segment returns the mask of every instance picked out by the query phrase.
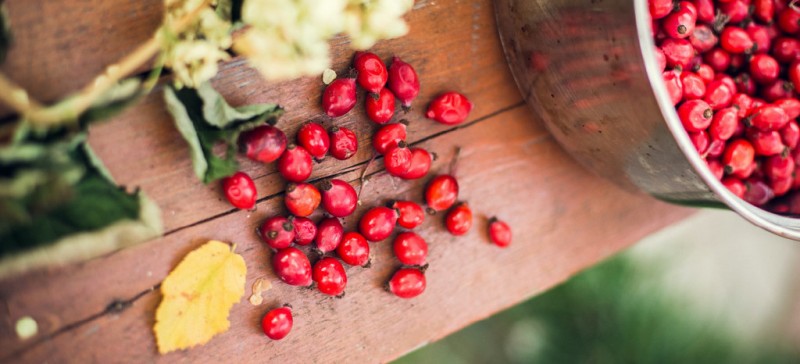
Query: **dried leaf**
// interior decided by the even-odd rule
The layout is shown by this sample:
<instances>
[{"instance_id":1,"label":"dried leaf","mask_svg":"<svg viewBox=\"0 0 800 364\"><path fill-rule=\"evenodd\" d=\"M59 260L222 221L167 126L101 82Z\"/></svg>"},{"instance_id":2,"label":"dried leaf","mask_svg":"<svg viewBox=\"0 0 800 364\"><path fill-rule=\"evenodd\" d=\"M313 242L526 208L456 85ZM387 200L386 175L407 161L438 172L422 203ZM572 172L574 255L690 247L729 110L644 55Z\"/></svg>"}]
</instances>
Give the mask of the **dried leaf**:
<instances>
[{"instance_id":1,"label":"dried leaf","mask_svg":"<svg viewBox=\"0 0 800 364\"><path fill-rule=\"evenodd\" d=\"M210 241L199 248L189 253L167 277L162 283L161 288L163 299L156 312L156 321L154 329L159 352L163 354L176 350L189 348L207 342L215 335L227 331L230 325L228 318L231 307L242 299L245 289L246 266L244 259L233 251L228 244L218 241Z\"/></svg>"}]
</instances>

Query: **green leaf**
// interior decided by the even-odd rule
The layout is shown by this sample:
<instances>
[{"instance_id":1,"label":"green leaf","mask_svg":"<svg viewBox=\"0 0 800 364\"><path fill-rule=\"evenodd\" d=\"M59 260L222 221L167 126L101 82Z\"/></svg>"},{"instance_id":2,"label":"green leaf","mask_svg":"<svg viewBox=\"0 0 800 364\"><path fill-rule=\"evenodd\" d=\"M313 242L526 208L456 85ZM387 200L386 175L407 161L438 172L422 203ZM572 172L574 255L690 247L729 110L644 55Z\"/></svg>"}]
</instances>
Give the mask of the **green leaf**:
<instances>
[{"instance_id":1,"label":"green leaf","mask_svg":"<svg viewBox=\"0 0 800 364\"><path fill-rule=\"evenodd\" d=\"M165 87L165 101L179 131L189 145L194 172L205 184L235 173L239 167L236 158L236 143L240 133L276 119L284 111L275 104L258 104L232 108L210 84L205 83L197 89L185 88L178 90L171 86ZM219 144L224 146L224 155L214 154L214 147Z\"/></svg>"},{"instance_id":2,"label":"green leaf","mask_svg":"<svg viewBox=\"0 0 800 364\"><path fill-rule=\"evenodd\" d=\"M7 10L5 3L1 3L0 6L0 63L4 62L6 58L8 49L11 45L13 40L12 32Z\"/></svg>"}]
</instances>

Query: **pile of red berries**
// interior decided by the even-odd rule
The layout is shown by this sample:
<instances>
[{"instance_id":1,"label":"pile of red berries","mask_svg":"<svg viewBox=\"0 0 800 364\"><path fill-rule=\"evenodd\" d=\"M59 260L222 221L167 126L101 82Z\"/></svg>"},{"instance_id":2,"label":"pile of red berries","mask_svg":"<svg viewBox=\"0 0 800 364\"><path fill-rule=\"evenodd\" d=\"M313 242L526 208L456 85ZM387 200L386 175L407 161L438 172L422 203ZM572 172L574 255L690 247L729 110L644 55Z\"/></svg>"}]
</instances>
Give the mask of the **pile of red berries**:
<instances>
[{"instance_id":1,"label":"pile of red berries","mask_svg":"<svg viewBox=\"0 0 800 364\"><path fill-rule=\"evenodd\" d=\"M800 110L797 90L800 86L800 8L791 0L695 0L689 1L649 0L653 34L658 45L655 50L667 89L681 121L696 149L705 160L712 173L735 195L754 205L780 213L800 214L800 203L790 203L800 196L800 175L794 172L800 160L800 128L797 122Z\"/></svg>"},{"instance_id":2,"label":"pile of red berries","mask_svg":"<svg viewBox=\"0 0 800 364\"><path fill-rule=\"evenodd\" d=\"M357 137L353 131L336 125L327 130L317 122L308 122L297 131L296 144L288 144L286 135L273 125L264 125L242 134L238 144L249 159L265 163L277 162L278 171L287 182L284 203L290 215L268 217L257 230L257 234L274 252L271 261L274 272L285 284L307 287L314 285L324 295L344 297L348 279L344 265L367 267L371 265L370 244L388 239L398 226L403 229L394 237L393 254L402 265L386 283L386 290L401 298L414 298L425 291L428 245L421 236L412 231L425 221L426 210L414 201L392 201L385 206L372 207L363 214L358 223L358 231L345 231L340 219L353 215L359 203L358 193L348 182L335 178L322 181L315 185L307 182L312 173L314 160L320 161L328 154L339 160L351 158L358 150ZM381 126L372 137L372 145L376 153L383 156L385 169L390 175L404 179L419 179L427 175L436 156L423 148L411 147L406 142L408 121L391 122L395 115L395 104L398 99L406 113L419 92L419 77L412 66L395 56L389 69L376 54L361 51L353 58L357 78L338 78L329 83L322 94L322 108L329 117L336 118L348 113L357 103L357 85L366 90L365 108L368 118ZM458 182L452 173L435 176L426 186L425 201L429 212L446 211L445 226L452 235L464 235L471 229L473 222L472 210L464 203L456 204L458 196ZM456 92L445 92L434 99L427 108L426 117L447 125L457 125L465 121L473 106L465 96ZM255 184L247 174L239 172L223 180L223 192L232 205L241 209L254 209L257 198ZM264 316L262 323L265 334L276 341L285 337L291 329L293 321L290 306L273 309ZM510 245L511 231L507 224L493 218L489 226L489 236L496 245L503 247ZM316 223L309 218L320 206L326 214ZM305 252L296 246L308 246ZM308 253L315 258L313 265Z\"/></svg>"}]
</instances>

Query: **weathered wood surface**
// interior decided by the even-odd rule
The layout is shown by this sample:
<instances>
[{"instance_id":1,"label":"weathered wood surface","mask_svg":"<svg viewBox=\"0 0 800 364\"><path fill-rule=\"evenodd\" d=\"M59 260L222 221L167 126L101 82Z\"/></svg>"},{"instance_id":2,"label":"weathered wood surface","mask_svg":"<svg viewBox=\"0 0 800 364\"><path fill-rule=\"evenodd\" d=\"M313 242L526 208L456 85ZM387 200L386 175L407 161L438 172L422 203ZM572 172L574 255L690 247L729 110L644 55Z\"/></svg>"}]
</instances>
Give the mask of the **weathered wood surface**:
<instances>
[{"instance_id":1,"label":"weathered wood surface","mask_svg":"<svg viewBox=\"0 0 800 364\"><path fill-rule=\"evenodd\" d=\"M476 225L466 238L452 238L441 227L441 215L429 219L420 231L430 244L428 291L414 300L399 300L380 289L398 263L391 256L390 241L373 244L373 268L348 267L349 283L345 299L327 298L317 292L289 287L277 281L268 264L269 252L252 232L265 217L284 212L281 190L285 187L273 168L242 160L243 169L256 179L260 200L255 213L230 209L215 185L203 186L193 175L184 143L174 129L157 92L109 123L92 128L91 142L118 181L130 187L140 187L161 206L167 232L165 237L84 263L32 273L0 281L0 362L163 362L276 361L307 362L380 361L391 359L546 289L658 229L690 214L690 210L669 206L645 196L625 192L586 172L563 153L522 102L503 59L490 1L419 1L409 17L412 33L401 39L381 43L373 50L386 59L395 53L418 68L423 90L408 118L411 122L409 140L440 154L433 170L446 171L457 145L463 148L457 170L463 199L469 202L476 214ZM45 101L78 89L98 71L151 34L160 19L161 1L15 1L8 3L19 41L3 69ZM264 276L274 284L262 306L253 306L245 300L233 307L230 331L195 349L158 357L151 329L160 297L156 286L184 255L209 239L236 242L248 265L247 296L254 279ZM360 152L348 162L329 158L316 166L312 179L337 176L358 186L358 177L371 155L369 135L374 128L359 110L334 121L325 118L318 105L322 83L317 77L277 84L265 83L239 59L228 63L213 84L234 104L278 102L288 110L278 125L291 137L301 124L310 119L353 128L359 134ZM370 169L371 181L363 188L363 205L344 225L353 228L357 216L367 208L391 198L420 199L424 181L408 182L388 177L379 159ZM422 118L422 109L436 93L449 89L461 90L477 104L467 124L451 129ZM260 333L259 322L266 309L288 301L296 308L295 330L282 342L271 342ZM487 244L486 219L495 214L512 224L516 241L505 251ZM24 342L17 338L12 327L17 319L28 314L39 322L39 335ZM344 39L335 39L333 55L336 71L345 71L352 55ZM80 10L80 18L67 16Z\"/></svg>"}]
</instances>

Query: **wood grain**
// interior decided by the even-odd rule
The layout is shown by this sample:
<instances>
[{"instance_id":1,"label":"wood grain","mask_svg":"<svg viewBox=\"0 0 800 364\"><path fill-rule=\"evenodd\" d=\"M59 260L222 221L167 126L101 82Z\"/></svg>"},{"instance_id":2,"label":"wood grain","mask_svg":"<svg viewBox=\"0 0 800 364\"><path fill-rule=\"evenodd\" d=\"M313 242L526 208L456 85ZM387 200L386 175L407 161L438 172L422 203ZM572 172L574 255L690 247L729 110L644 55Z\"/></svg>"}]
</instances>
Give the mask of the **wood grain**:
<instances>
[{"instance_id":1,"label":"wood grain","mask_svg":"<svg viewBox=\"0 0 800 364\"><path fill-rule=\"evenodd\" d=\"M430 217L419 233L430 243L427 293L413 300L399 300L379 288L399 264L391 257L390 241L373 244L373 269L349 268L348 296L339 300L277 282L268 264L269 253L253 232L263 218L284 212L281 192L284 186L273 167L242 160L242 169L255 177L261 199L255 213L233 210L223 201L216 185L204 186L193 176L184 142L177 135L157 93L109 123L92 128L91 142L117 180L131 188L140 187L161 205L168 233L163 238L83 263L28 274L0 281L0 362L218 362L232 358L239 362L339 362L388 360L544 290L656 230L689 214L690 210L662 204L648 197L624 192L584 170L566 156L523 104L503 59L489 0L418 2L409 19L413 32L404 38L380 43L374 50L385 59L396 53L416 67L422 79L422 93L407 116L411 121L409 140L441 155L433 169L446 171L457 145L463 148L456 172L462 188L461 199L469 202L476 214L476 225L466 238L454 238L443 232L440 216ZM255 278L265 277L274 283L263 306L254 307L244 300L233 308L230 331L195 349L158 357L151 330L154 310L160 299L157 286L182 257L210 238L234 242L248 264L247 294ZM312 77L279 84L265 82L241 60L233 60L213 82L234 105L276 101L288 109L279 124L290 137L307 119L334 125L318 108L321 80ZM351 161L329 159L315 166L314 179L336 176L358 185L358 176L370 155L369 136L374 128L359 110L334 122L357 130L361 150ZM372 165L370 182L364 188L363 205L344 225L351 228L364 210L391 198L420 199L423 181L400 181L383 173L381 162ZM458 89L477 104L467 124L451 129L424 119L421 113L427 101L445 89ZM296 309L295 331L283 342L270 342L259 333L258 324L266 309L289 301ZM23 29L33 39L54 37L49 28L63 29L61 36L79 49L93 35L103 31L93 22L88 33L67 27L64 19L54 16L51 27L38 25ZM149 2L139 13L120 19L109 14L104 20L118 22L122 37L147 35L145 24L161 9ZM516 237L512 247L502 250L487 244L486 221L493 214L510 222ZM14 333L14 321L28 314L39 322L39 335L21 342ZM345 71L352 55L344 38L333 40L334 69ZM101 19L100 9L140 9L122 0L99 2L83 16L89 19ZM49 60L41 65L68 84L68 69ZM16 57L48 56L45 48L18 48ZM34 9L18 4L12 19L32 17ZM48 4L65 9L77 0ZM85 60L102 68L101 59Z\"/></svg>"}]
</instances>

